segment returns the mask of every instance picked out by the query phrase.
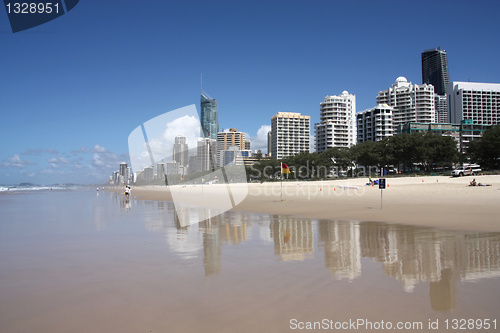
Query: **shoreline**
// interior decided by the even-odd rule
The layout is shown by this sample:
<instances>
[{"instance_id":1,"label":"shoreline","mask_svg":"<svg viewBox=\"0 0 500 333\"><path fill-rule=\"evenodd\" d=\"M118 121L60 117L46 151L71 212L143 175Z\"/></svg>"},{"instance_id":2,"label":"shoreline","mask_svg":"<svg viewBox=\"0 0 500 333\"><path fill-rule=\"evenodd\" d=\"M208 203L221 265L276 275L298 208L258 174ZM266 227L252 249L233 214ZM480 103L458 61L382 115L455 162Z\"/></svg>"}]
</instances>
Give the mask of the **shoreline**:
<instances>
[{"instance_id":1,"label":"shoreline","mask_svg":"<svg viewBox=\"0 0 500 333\"><path fill-rule=\"evenodd\" d=\"M285 215L312 219L369 222L378 222L394 224L411 225L444 229L489 232L500 232L500 211L497 207L500 202L500 175L480 175L466 177L432 176L387 178L387 189L379 191L378 186L366 186L367 178L355 178L339 180L315 181L283 181L283 200L281 200L281 182L237 184L230 185L234 196L248 191L246 197L231 210L242 212ZM177 185L176 191L180 190L184 197L176 196L176 201L183 200L187 205L207 207L217 207L223 200L226 184L214 185ZM132 187L132 195L140 200L173 201L170 189L164 186ZM471 187L467 184L475 178L478 183L492 185ZM120 192L122 188L116 188L112 191Z\"/></svg>"}]
</instances>

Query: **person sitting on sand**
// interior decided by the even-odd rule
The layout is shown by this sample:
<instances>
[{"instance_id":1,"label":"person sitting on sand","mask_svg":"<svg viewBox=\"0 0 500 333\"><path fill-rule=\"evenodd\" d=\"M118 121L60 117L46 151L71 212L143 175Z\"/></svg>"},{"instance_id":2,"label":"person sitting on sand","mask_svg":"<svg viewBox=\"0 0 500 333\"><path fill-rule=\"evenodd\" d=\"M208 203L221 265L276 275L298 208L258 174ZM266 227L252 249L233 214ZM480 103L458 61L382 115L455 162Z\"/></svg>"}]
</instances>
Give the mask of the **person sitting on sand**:
<instances>
[{"instance_id":1,"label":"person sitting on sand","mask_svg":"<svg viewBox=\"0 0 500 333\"><path fill-rule=\"evenodd\" d=\"M474 178L470 183L469 186L477 186L477 184Z\"/></svg>"}]
</instances>

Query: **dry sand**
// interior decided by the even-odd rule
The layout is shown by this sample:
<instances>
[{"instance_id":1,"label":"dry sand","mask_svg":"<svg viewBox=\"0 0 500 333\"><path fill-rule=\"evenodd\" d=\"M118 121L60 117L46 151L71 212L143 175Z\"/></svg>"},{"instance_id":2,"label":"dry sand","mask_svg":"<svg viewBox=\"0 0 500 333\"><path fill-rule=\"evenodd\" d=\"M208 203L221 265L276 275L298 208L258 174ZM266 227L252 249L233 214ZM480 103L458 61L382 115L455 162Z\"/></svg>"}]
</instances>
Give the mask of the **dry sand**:
<instances>
[{"instance_id":1,"label":"dry sand","mask_svg":"<svg viewBox=\"0 0 500 333\"><path fill-rule=\"evenodd\" d=\"M446 176L387 178L387 187L382 194L377 185L367 186L367 178L311 182L297 181L266 183L256 183L232 185L233 194L241 191L243 195L248 188L248 194L244 200L235 206L234 210L260 213L288 215L319 219L371 221L428 226L450 229L500 232L500 176L482 176L453 178ZM195 206L216 207L222 203L227 190L225 184L211 185L189 185L182 187L182 197L176 197L176 201L181 201ZM167 187L134 187L133 195L145 200L173 200ZM492 185L471 187L467 185L474 177L478 183Z\"/></svg>"}]
</instances>

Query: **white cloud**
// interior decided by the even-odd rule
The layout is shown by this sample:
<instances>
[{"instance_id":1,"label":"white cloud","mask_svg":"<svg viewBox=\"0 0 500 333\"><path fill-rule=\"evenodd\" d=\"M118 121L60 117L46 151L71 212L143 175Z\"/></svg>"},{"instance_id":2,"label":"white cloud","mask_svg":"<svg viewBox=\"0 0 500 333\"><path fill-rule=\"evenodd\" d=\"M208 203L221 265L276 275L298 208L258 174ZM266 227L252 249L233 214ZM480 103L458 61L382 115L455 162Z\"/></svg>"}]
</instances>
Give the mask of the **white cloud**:
<instances>
[{"instance_id":1,"label":"white cloud","mask_svg":"<svg viewBox=\"0 0 500 333\"><path fill-rule=\"evenodd\" d=\"M144 125L149 145L149 150L144 140L141 127L139 127L134 130L129 137L129 141L130 159L132 163L132 168L134 172L142 169L147 166L151 165L151 157L149 153L150 148L154 163L164 160L168 161L172 160L173 148L176 136L181 135L186 136L186 142L190 150L197 148L197 143L200 133L200 123L197 115L191 115L181 114L176 118L171 118L168 112L167 114L155 118L151 120Z\"/></svg>"},{"instance_id":2,"label":"white cloud","mask_svg":"<svg viewBox=\"0 0 500 333\"><path fill-rule=\"evenodd\" d=\"M51 158L47 160L49 163L54 164L69 164L70 162L66 159L60 155L56 156L58 157Z\"/></svg>"},{"instance_id":3,"label":"white cloud","mask_svg":"<svg viewBox=\"0 0 500 333\"><path fill-rule=\"evenodd\" d=\"M106 148L103 147L97 144L90 150L90 152L95 153L103 153L107 151Z\"/></svg>"},{"instance_id":4,"label":"white cloud","mask_svg":"<svg viewBox=\"0 0 500 333\"><path fill-rule=\"evenodd\" d=\"M21 159L19 154L14 154L12 157L8 158L3 162L0 163L0 166L5 167L10 167L23 168L29 165L36 165L36 163L30 160L25 160Z\"/></svg>"},{"instance_id":5,"label":"white cloud","mask_svg":"<svg viewBox=\"0 0 500 333\"><path fill-rule=\"evenodd\" d=\"M262 125L258 130L256 136L252 136L245 134L245 138L250 140L251 142L251 147L252 151L258 150L260 149L262 153L267 153L267 139L268 133L271 129L271 125Z\"/></svg>"},{"instance_id":6,"label":"white cloud","mask_svg":"<svg viewBox=\"0 0 500 333\"><path fill-rule=\"evenodd\" d=\"M91 163L93 167L100 168L108 168L114 170L119 168L119 163L123 162L123 158L114 153L108 152L110 151L105 150L105 152L101 153L94 152L92 155Z\"/></svg>"}]
</instances>

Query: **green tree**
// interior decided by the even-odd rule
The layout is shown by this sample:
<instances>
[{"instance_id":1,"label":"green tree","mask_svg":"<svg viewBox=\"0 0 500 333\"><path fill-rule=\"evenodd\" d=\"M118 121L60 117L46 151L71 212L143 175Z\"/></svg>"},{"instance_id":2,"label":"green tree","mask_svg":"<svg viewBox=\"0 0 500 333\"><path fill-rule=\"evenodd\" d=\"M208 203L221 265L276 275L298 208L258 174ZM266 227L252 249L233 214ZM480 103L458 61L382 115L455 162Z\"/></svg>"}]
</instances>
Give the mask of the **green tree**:
<instances>
[{"instance_id":1,"label":"green tree","mask_svg":"<svg viewBox=\"0 0 500 333\"><path fill-rule=\"evenodd\" d=\"M469 147L468 155L470 156L473 161L476 161L486 168L492 169L496 169L500 168L500 125L496 125L487 129L480 140L476 140L472 141Z\"/></svg>"}]
</instances>

